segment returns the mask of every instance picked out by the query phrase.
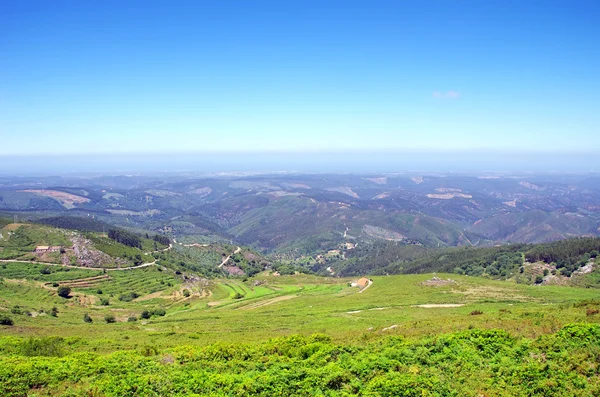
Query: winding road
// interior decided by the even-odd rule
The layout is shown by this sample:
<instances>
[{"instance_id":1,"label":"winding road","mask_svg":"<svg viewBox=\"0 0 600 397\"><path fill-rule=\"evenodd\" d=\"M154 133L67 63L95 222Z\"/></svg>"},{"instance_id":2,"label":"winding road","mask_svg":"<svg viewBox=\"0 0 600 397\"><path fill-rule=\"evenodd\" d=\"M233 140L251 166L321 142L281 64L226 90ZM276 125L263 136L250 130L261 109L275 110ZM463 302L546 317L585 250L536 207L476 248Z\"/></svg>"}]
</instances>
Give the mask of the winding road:
<instances>
[{"instance_id":1,"label":"winding road","mask_svg":"<svg viewBox=\"0 0 600 397\"><path fill-rule=\"evenodd\" d=\"M232 255L239 253L241 250L242 249L238 246L235 251L224 259L218 267L219 268L221 268L228 262Z\"/></svg>"},{"instance_id":2,"label":"winding road","mask_svg":"<svg viewBox=\"0 0 600 397\"><path fill-rule=\"evenodd\" d=\"M135 266L115 268L105 268L99 267L99 268L79 266L60 264L44 262L21 260L0 260L0 263L25 263L42 265L55 266L77 269L88 270L116 271L121 271L138 269L156 265L157 260L152 261L154 262L145 263ZM169 247L164 249L151 252L153 253L160 252L164 252L172 249L173 245L169 243Z\"/></svg>"},{"instance_id":3,"label":"winding road","mask_svg":"<svg viewBox=\"0 0 600 397\"><path fill-rule=\"evenodd\" d=\"M152 262L146 263L136 266L116 268L99 268L79 266L68 265L53 263L32 261L22 260L0 260L0 263L18 263L33 264L64 267L76 269L91 270L114 271L120 271L137 269L151 266L156 265L156 260Z\"/></svg>"}]
</instances>

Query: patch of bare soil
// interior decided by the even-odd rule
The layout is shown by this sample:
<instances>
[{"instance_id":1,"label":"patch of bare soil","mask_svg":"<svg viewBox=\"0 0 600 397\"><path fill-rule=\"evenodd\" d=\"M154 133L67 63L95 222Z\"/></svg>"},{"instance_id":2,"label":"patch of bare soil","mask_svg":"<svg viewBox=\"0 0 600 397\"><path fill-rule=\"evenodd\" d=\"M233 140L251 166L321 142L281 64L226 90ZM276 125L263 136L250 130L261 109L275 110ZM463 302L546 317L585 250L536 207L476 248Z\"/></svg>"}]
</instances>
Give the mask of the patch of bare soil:
<instances>
[{"instance_id":1,"label":"patch of bare soil","mask_svg":"<svg viewBox=\"0 0 600 397\"><path fill-rule=\"evenodd\" d=\"M111 213L112 214L126 216L134 216L147 217L157 215L161 213L161 211L157 209L153 209L142 211L136 212L138 211L124 210L107 209L106 211Z\"/></svg>"},{"instance_id":2,"label":"patch of bare soil","mask_svg":"<svg viewBox=\"0 0 600 397\"><path fill-rule=\"evenodd\" d=\"M93 277L78 279L66 281L61 281L59 284L62 286L75 287L81 287L79 288L88 287L98 284L98 283L110 280L110 276L105 274L103 275ZM52 285L52 283L47 283L44 285Z\"/></svg>"},{"instance_id":3,"label":"patch of bare soil","mask_svg":"<svg viewBox=\"0 0 600 397\"><path fill-rule=\"evenodd\" d=\"M212 295L212 292L208 289L210 284L210 280L193 275L187 275L183 277L185 281L179 290L173 292L170 298L177 302L182 302L190 299L195 297L198 298L208 297ZM186 297L184 294L184 290L186 290L189 292L189 296Z\"/></svg>"},{"instance_id":4,"label":"patch of bare soil","mask_svg":"<svg viewBox=\"0 0 600 397\"><path fill-rule=\"evenodd\" d=\"M242 307L238 308L239 309L245 310L249 310L258 308L270 305L275 303L292 299L297 297L297 295L283 295L285 296L281 296L274 298L268 299L246 305Z\"/></svg>"},{"instance_id":5,"label":"patch of bare soil","mask_svg":"<svg viewBox=\"0 0 600 397\"><path fill-rule=\"evenodd\" d=\"M390 230L375 226L369 225L364 225L363 230L369 236L390 241L401 241L407 237L400 233Z\"/></svg>"},{"instance_id":6,"label":"patch of bare soil","mask_svg":"<svg viewBox=\"0 0 600 397\"><path fill-rule=\"evenodd\" d=\"M469 199L473 197L472 196L467 194L461 193L445 193L443 194L427 194L428 199L429 198L436 199L442 199L447 200L455 198L465 198Z\"/></svg>"},{"instance_id":7,"label":"patch of bare soil","mask_svg":"<svg viewBox=\"0 0 600 397\"><path fill-rule=\"evenodd\" d=\"M431 286L436 287L457 284L456 280L448 279L444 280L435 276L432 278L421 283L421 285L426 286Z\"/></svg>"},{"instance_id":8,"label":"patch of bare soil","mask_svg":"<svg viewBox=\"0 0 600 397\"><path fill-rule=\"evenodd\" d=\"M78 299L80 305L87 306L95 305L96 304L98 300L95 296L91 295L79 294L77 294L73 296L75 297L73 298Z\"/></svg>"},{"instance_id":9,"label":"patch of bare soil","mask_svg":"<svg viewBox=\"0 0 600 397\"><path fill-rule=\"evenodd\" d=\"M491 298L497 300L505 300L528 301L534 301L536 299L519 294L517 290L506 288L502 288L487 286L479 286L461 290L452 289L452 292L464 295L470 300L475 300L483 298Z\"/></svg>"},{"instance_id":10,"label":"patch of bare soil","mask_svg":"<svg viewBox=\"0 0 600 397\"><path fill-rule=\"evenodd\" d=\"M24 226L26 224L18 223L13 223L5 226L2 230L10 232L10 231L14 231L20 227L20 226Z\"/></svg>"},{"instance_id":11,"label":"patch of bare soil","mask_svg":"<svg viewBox=\"0 0 600 397\"><path fill-rule=\"evenodd\" d=\"M164 298L162 295L163 291L159 291L139 297L135 299L136 302L145 301L157 298Z\"/></svg>"},{"instance_id":12,"label":"patch of bare soil","mask_svg":"<svg viewBox=\"0 0 600 397\"><path fill-rule=\"evenodd\" d=\"M92 242L80 236L75 236L71 238L73 245L73 251L79 265L86 267L97 268L110 263L115 263L119 265L127 265L126 261L120 258L113 258L107 254L96 249L92 248Z\"/></svg>"},{"instance_id":13,"label":"patch of bare soil","mask_svg":"<svg viewBox=\"0 0 600 397\"><path fill-rule=\"evenodd\" d=\"M463 304L423 304L419 305L414 305L411 307L430 308L450 308L461 307L465 305Z\"/></svg>"},{"instance_id":14,"label":"patch of bare soil","mask_svg":"<svg viewBox=\"0 0 600 397\"><path fill-rule=\"evenodd\" d=\"M20 192L28 192L38 194L47 197L49 197L57 201L66 208L70 209L75 207L76 204L80 204L89 202L91 200L88 198L64 192L42 189L40 190L30 189L27 190L23 190Z\"/></svg>"},{"instance_id":15,"label":"patch of bare soil","mask_svg":"<svg viewBox=\"0 0 600 397\"><path fill-rule=\"evenodd\" d=\"M383 184L387 184L388 182L388 178L386 177L373 177L369 178L365 178L365 179L377 184L381 185Z\"/></svg>"},{"instance_id":16,"label":"patch of bare soil","mask_svg":"<svg viewBox=\"0 0 600 397\"><path fill-rule=\"evenodd\" d=\"M231 275L243 275L245 274L243 270L237 266L223 266L223 270L224 269Z\"/></svg>"}]
</instances>

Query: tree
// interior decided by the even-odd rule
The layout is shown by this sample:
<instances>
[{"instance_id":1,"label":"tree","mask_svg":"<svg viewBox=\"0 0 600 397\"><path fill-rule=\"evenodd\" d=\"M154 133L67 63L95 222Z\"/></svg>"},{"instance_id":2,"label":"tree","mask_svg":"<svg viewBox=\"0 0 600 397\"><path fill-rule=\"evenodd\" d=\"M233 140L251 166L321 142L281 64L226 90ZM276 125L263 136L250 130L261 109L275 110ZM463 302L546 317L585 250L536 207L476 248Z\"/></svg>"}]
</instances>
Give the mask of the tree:
<instances>
[{"instance_id":1,"label":"tree","mask_svg":"<svg viewBox=\"0 0 600 397\"><path fill-rule=\"evenodd\" d=\"M85 313L83 317L83 321L87 323L92 323L93 321L91 317L90 317L88 313Z\"/></svg>"},{"instance_id":2,"label":"tree","mask_svg":"<svg viewBox=\"0 0 600 397\"><path fill-rule=\"evenodd\" d=\"M147 310L145 310L141 312L140 317L140 318L145 319L149 319L151 316L150 312Z\"/></svg>"},{"instance_id":3,"label":"tree","mask_svg":"<svg viewBox=\"0 0 600 397\"><path fill-rule=\"evenodd\" d=\"M109 238L127 246L135 248L142 248L142 243L139 237L134 234L122 229L110 229L108 232L108 236Z\"/></svg>"},{"instance_id":4,"label":"tree","mask_svg":"<svg viewBox=\"0 0 600 397\"><path fill-rule=\"evenodd\" d=\"M535 280L535 284L541 284L543 281L543 277L539 275L537 276L536 276Z\"/></svg>"},{"instance_id":5,"label":"tree","mask_svg":"<svg viewBox=\"0 0 600 397\"><path fill-rule=\"evenodd\" d=\"M59 312L56 306L54 306L51 310L49 314L53 317L57 317Z\"/></svg>"},{"instance_id":6,"label":"tree","mask_svg":"<svg viewBox=\"0 0 600 397\"><path fill-rule=\"evenodd\" d=\"M69 298L71 290L70 287L64 286L59 286L57 290L58 295L61 297L65 298Z\"/></svg>"},{"instance_id":7,"label":"tree","mask_svg":"<svg viewBox=\"0 0 600 397\"><path fill-rule=\"evenodd\" d=\"M106 314L104 318L107 324L108 323L115 323L116 321L116 320L115 316L111 314Z\"/></svg>"},{"instance_id":8,"label":"tree","mask_svg":"<svg viewBox=\"0 0 600 397\"><path fill-rule=\"evenodd\" d=\"M12 326L14 324L13 319L5 315L0 315L0 325Z\"/></svg>"}]
</instances>

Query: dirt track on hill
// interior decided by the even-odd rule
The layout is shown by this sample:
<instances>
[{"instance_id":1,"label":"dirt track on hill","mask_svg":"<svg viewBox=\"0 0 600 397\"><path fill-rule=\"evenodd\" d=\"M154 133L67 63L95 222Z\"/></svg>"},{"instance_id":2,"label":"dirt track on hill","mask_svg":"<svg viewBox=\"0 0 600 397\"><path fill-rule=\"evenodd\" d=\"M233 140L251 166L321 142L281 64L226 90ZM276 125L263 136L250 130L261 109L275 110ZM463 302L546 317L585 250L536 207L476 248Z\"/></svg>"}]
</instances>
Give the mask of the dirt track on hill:
<instances>
[{"instance_id":1,"label":"dirt track on hill","mask_svg":"<svg viewBox=\"0 0 600 397\"><path fill-rule=\"evenodd\" d=\"M279 302L292 299L297 297L297 295L283 295L285 296L281 296L273 298L257 301L259 302L254 302L237 308L236 310L248 310L255 309L273 304Z\"/></svg>"},{"instance_id":2,"label":"dirt track on hill","mask_svg":"<svg viewBox=\"0 0 600 397\"><path fill-rule=\"evenodd\" d=\"M219 268L221 268L228 262L232 255L239 253L241 250L242 249L238 246L235 251L224 259L218 267Z\"/></svg>"},{"instance_id":3,"label":"dirt track on hill","mask_svg":"<svg viewBox=\"0 0 600 397\"><path fill-rule=\"evenodd\" d=\"M42 262L21 260L0 260L0 263L14 263L37 264L42 265L63 267L70 268L86 270L112 271L117 271L132 270L152 266L156 265L156 261L151 262L136 266L117 268L105 268L99 267L95 268L91 267L76 266L53 263Z\"/></svg>"},{"instance_id":4,"label":"dirt track on hill","mask_svg":"<svg viewBox=\"0 0 600 397\"><path fill-rule=\"evenodd\" d=\"M156 264L156 260L152 262L141 264L141 265L125 267L115 268L93 267L77 266L62 264L42 262L35 261L17 260L0 260L0 263L24 263L63 267L70 268L86 270L118 271L131 270L152 266ZM171 243L168 247L162 250L154 251L152 252L164 252L172 249L173 245Z\"/></svg>"}]
</instances>

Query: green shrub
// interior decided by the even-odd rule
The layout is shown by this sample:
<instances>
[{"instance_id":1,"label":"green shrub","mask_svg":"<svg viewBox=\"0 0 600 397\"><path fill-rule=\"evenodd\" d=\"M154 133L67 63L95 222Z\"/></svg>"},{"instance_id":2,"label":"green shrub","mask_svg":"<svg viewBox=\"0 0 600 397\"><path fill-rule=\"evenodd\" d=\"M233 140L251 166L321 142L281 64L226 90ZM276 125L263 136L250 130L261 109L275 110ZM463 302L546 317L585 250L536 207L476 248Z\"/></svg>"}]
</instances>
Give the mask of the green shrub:
<instances>
[{"instance_id":1,"label":"green shrub","mask_svg":"<svg viewBox=\"0 0 600 397\"><path fill-rule=\"evenodd\" d=\"M127 321L130 322L136 322L138 320L137 317L133 316L130 316Z\"/></svg>"},{"instance_id":2,"label":"green shrub","mask_svg":"<svg viewBox=\"0 0 600 397\"><path fill-rule=\"evenodd\" d=\"M69 298L71 291L70 287L63 286L59 286L57 290L58 295L61 297L65 298Z\"/></svg>"},{"instance_id":3,"label":"green shrub","mask_svg":"<svg viewBox=\"0 0 600 397\"><path fill-rule=\"evenodd\" d=\"M50 316L55 317L57 317L59 312L56 306L54 306L50 311L50 313L49 311Z\"/></svg>"},{"instance_id":4,"label":"green shrub","mask_svg":"<svg viewBox=\"0 0 600 397\"><path fill-rule=\"evenodd\" d=\"M110 303L108 298L101 298L100 301L100 305L103 306L108 306Z\"/></svg>"},{"instance_id":5,"label":"green shrub","mask_svg":"<svg viewBox=\"0 0 600 397\"><path fill-rule=\"evenodd\" d=\"M88 313L85 313L83 317L83 321L87 323L92 323L93 321L91 317L90 317Z\"/></svg>"},{"instance_id":6,"label":"green shrub","mask_svg":"<svg viewBox=\"0 0 600 397\"><path fill-rule=\"evenodd\" d=\"M3 325L10 326L14 325L13 319L5 315L0 315L0 325Z\"/></svg>"},{"instance_id":7,"label":"green shrub","mask_svg":"<svg viewBox=\"0 0 600 397\"><path fill-rule=\"evenodd\" d=\"M151 315L149 311L147 310L145 310L141 312L140 317L140 318L145 319L150 319Z\"/></svg>"},{"instance_id":8,"label":"green shrub","mask_svg":"<svg viewBox=\"0 0 600 397\"><path fill-rule=\"evenodd\" d=\"M65 342L63 338L54 336L55 337L30 338L21 344L21 353L26 356L62 356L64 353L64 348Z\"/></svg>"},{"instance_id":9,"label":"green shrub","mask_svg":"<svg viewBox=\"0 0 600 397\"><path fill-rule=\"evenodd\" d=\"M126 294L121 294L118 299L121 301L128 302L130 302L140 296L138 293L134 292L130 292Z\"/></svg>"},{"instance_id":10,"label":"green shrub","mask_svg":"<svg viewBox=\"0 0 600 397\"><path fill-rule=\"evenodd\" d=\"M165 309L159 308L158 308L151 311L151 315L156 316L165 316L166 314L166 313Z\"/></svg>"},{"instance_id":11,"label":"green shrub","mask_svg":"<svg viewBox=\"0 0 600 397\"><path fill-rule=\"evenodd\" d=\"M541 284L543 281L543 277L539 275L537 276L536 276L535 280L535 284Z\"/></svg>"},{"instance_id":12,"label":"green shrub","mask_svg":"<svg viewBox=\"0 0 600 397\"><path fill-rule=\"evenodd\" d=\"M111 314L106 314L108 315L105 315L104 319L106 323L115 323L116 321L116 320L115 316Z\"/></svg>"},{"instance_id":13,"label":"green shrub","mask_svg":"<svg viewBox=\"0 0 600 397\"><path fill-rule=\"evenodd\" d=\"M11 313L14 314L19 315L23 314L23 310L17 305L16 305L12 308L11 309Z\"/></svg>"}]
</instances>

